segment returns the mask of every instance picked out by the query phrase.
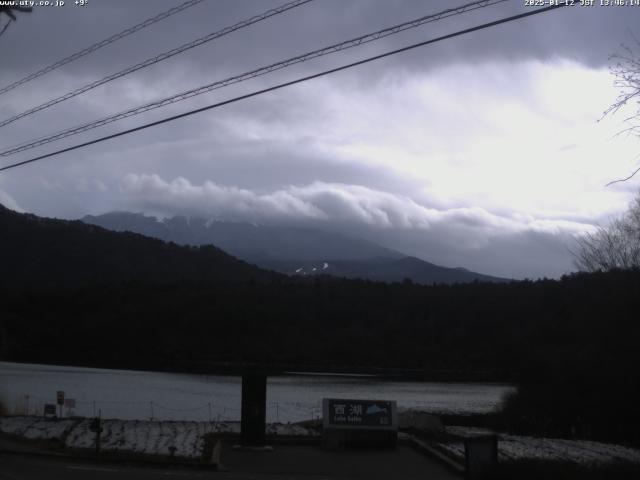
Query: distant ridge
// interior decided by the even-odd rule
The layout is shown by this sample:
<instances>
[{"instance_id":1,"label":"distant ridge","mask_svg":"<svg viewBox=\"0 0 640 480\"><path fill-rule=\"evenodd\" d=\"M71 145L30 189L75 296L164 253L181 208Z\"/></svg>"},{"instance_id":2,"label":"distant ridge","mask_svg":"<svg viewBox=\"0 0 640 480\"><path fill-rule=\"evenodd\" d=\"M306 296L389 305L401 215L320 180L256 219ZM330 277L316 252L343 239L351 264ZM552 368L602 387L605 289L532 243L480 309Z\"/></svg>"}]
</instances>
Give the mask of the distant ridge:
<instances>
[{"instance_id":1,"label":"distant ridge","mask_svg":"<svg viewBox=\"0 0 640 480\"><path fill-rule=\"evenodd\" d=\"M212 244L233 255L264 268L294 276L327 275L349 278L359 278L378 281L393 282L409 279L420 284L445 283L461 283L477 281L501 282L509 280L473 272L462 268L449 268L436 265L381 246L369 241L309 228L255 225L248 223L230 222L191 217L178 216L161 220L140 213L112 212L97 216L85 216L81 221L116 231L130 231L183 245L201 245Z\"/></svg>"},{"instance_id":2,"label":"distant ridge","mask_svg":"<svg viewBox=\"0 0 640 480\"><path fill-rule=\"evenodd\" d=\"M97 225L115 231L130 231L183 245L203 245L212 244L233 255L248 261L257 262L267 259L272 260L319 260L325 258L349 260L378 257L401 258L405 255L380 246L374 243L337 234L309 228L259 225L249 223L231 222L192 217L177 216L162 220L144 214L124 212L112 212L97 216L85 216L81 220L86 223Z\"/></svg>"},{"instance_id":3,"label":"distant ridge","mask_svg":"<svg viewBox=\"0 0 640 480\"><path fill-rule=\"evenodd\" d=\"M251 281L266 282L285 277L273 272L267 272L233 257L213 246L195 247L180 246L134 233L118 233L78 221L70 221L46 218L14 212L0 205L0 263L3 273L0 277L0 286L15 288L43 288L76 287L100 284L109 285L131 282L140 282L156 284L168 284L186 281L207 284L247 282Z\"/></svg>"},{"instance_id":4,"label":"distant ridge","mask_svg":"<svg viewBox=\"0 0 640 480\"><path fill-rule=\"evenodd\" d=\"M408 280L421 284L435 284L440 283L447 284L477 282L509 282L509 279L495 277L474 272L460 268L449 268L435 265L414 257L404 257L399 259L379 257L366 260L343 260L319 262L261 262L261 267L292 275L329 275L353 279L358 278L376 281L391 282L398 282Z\"/></svg>"}]
</instances>

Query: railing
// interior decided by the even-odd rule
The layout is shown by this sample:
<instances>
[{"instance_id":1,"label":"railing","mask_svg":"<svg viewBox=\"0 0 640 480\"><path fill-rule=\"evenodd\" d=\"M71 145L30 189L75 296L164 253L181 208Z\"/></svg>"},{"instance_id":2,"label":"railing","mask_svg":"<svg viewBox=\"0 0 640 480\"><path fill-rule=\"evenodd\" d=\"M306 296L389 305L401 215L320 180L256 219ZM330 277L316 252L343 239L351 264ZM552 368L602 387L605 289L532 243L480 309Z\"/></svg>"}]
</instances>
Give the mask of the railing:
<instances>
[{"instance_id":1,"label":"railing","mask_svg":"<svg viewBox=\"0 0 640 480\"><path fill-rule=\"evenodd\" d=\"M21 395L15 402L13 409L8 412L17 415L44 415L44 404L56 404L57 417L71 417L75 416L113 418L148 420L171 420L225 422L234 422L240 420L240 397L228 397L231 402L227 403L212 401L195 405L171 405L155 400L75 400L75 406L57 406L55 397L51 398L29 395ZM285 423L291 421L319 419L322 413L321 403L311 406L302 402L287 402L269 401L267 405L267 420L272 423ZM228 405L232 402L238 406Z\"/></svg>"}]
</instances>

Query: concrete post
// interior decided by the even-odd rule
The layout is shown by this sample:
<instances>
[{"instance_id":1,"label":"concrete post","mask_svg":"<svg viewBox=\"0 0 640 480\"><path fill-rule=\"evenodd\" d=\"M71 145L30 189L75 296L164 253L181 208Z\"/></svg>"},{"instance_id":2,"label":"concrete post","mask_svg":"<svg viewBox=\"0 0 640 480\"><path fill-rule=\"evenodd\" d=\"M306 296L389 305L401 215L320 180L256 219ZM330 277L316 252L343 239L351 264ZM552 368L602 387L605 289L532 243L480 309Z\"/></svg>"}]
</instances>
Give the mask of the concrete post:
<instances>
[{"instance_id":1,"label":"concrete post","mask_svg":"<svg viewBox=\"0 0 640 480\"><path fill-rule=\"evenodd\" d=\"M266 415L266 374L260 374L252 373L242 375L241 427L241 442L243 446L265 446Z\"/></svg>"},{"instance_id":2,"label":"concrete post","mask_svg":"<svg viewBox=\"0 0 640 480\"><path fill-rule=\"evenodd\" d=\"M469 480L482 480L490 478L497 466L497 435L484 435L482 436L476 436L465 439L466 478Z\"/></svg>"}]
</instances>

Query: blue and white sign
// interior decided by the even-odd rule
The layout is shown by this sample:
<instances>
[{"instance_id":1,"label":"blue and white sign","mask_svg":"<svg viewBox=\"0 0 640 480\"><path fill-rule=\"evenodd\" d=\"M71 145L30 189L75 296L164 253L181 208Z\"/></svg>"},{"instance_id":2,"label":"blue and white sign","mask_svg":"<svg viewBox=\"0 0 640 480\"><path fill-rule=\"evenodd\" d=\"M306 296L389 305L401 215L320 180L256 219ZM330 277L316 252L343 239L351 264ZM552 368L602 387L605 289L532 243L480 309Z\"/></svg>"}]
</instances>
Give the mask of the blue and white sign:
<instances>
[{"instance_id":1,"label":"blue and white sign","mask_svg":"<svg viewBox=\"0 0 640 480\"><path fill-rule=\"evenodd\" d=\"M350 399L323 399L323 424L324 428L369 428L374 429L397 430L397 409L395 401L370 400Z\"/></svg>"}]
</instances>

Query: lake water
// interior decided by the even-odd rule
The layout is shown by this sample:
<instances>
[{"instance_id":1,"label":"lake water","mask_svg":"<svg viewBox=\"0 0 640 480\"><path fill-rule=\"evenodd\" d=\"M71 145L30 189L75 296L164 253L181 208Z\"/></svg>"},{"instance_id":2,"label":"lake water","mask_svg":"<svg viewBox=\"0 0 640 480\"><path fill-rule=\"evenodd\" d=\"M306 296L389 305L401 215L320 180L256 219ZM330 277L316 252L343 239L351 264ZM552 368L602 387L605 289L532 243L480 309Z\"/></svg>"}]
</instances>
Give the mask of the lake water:
<instances>
[{"instance_id":1,"label":"lake water","mask_svg":"<svg viewBox=\"0 0 640 480\"><path fill-rule=\"evenodd\" d=\"M103 418L182 420L240 420L241 378L235 377L87 368L0 362L0 400L11 414L42 414L44 403L56 404L56 391L64 390L66 398L75 400L75 408L64 408L64 415L92 416L100 412ZM512 386L500 384L412 382L384 381L373 377L306 376L293 375L267 378L267 422L292 422L321 417L321 398L359 398L387 400L396 400L400 409L408 408L437 413L486 413L498 408L504 395L514 390Z\"/></svg>"}]
</instances>

